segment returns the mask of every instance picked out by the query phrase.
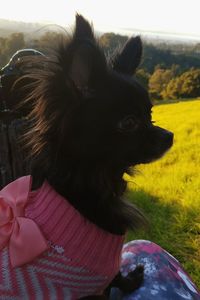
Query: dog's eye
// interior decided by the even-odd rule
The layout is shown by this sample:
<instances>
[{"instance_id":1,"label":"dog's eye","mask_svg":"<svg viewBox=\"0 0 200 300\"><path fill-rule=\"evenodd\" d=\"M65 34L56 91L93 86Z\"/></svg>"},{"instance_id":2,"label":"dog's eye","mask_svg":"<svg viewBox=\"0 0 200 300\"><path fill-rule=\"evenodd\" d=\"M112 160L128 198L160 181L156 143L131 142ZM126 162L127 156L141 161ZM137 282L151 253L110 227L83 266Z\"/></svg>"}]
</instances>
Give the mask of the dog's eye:
<instances>
[{"instance_id":1,"label":"dog's eye","mask_svg":"<svg viewBox=\"0 0 200 300\"><path fill-rule=\"evenodd\" d=\"M139 122L138 121L136 117L135 119L135 117L131 115L132 116L128 116L121 120L118 124L118 130L122 132L132 132L136 130L139 126Z\"/></svg>"}]
</instances>

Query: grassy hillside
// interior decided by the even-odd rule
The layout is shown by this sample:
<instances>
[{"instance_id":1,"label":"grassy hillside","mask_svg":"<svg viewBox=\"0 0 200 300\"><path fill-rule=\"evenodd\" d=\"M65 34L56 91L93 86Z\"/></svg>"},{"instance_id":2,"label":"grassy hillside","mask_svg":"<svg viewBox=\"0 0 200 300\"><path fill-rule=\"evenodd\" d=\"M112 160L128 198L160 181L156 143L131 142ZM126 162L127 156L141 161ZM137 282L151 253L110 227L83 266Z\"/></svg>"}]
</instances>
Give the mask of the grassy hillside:
<instances>
[{"instance_id":1,"label":"grassy hillside","mask_svg":"<svg viewBox=\"0 0 200 300\"><path fill-rule=\"evenodd\" d=\"M158 105L154 107L153 118L159 126L166 128L174 132L175 136L174 146L163 158L156 162L146 165L141 165L137 167L135 176L133 178L129 177L129 187L128 196L135 204L143 209L150 222L150 229L146 232L140 232L134 235L131 233L128 237L129 240L139 238L149 239L159 244L180 260L180 261L191 276L195 283L200 287L200 100L196 100L171 104Z\"/></svg>"}]
</instances>

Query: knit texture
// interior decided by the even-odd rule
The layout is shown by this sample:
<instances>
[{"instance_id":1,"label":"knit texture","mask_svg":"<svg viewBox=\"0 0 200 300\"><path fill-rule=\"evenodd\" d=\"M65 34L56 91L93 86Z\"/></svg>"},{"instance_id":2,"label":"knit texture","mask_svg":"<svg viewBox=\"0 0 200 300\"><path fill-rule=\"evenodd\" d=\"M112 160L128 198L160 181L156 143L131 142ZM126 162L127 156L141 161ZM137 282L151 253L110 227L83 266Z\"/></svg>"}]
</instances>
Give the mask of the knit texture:
<instances>
[{"instance_id":1,"label":"knit texture","mask_svg":"<svg viewBox=\"0 0 200 300\"><path fill-rule=\"evenodd\" d=\"M74 300L89 295L96 295L101 294L104 289L112 280L119 271L121 253L124 240L124 236L120 236L109 233L100 228L85 218L64 198L60 195L45 181L40 189L35 192L29 192L29 199L25 211L25 217L33 220L39 227L49 244L49 249L29 263L12 269L10 261L8 247L4 247L0 253L0 299L25 300L39 299L44 300L49 299L60 300L65 299Z\"/></svg>"}]
</instances>

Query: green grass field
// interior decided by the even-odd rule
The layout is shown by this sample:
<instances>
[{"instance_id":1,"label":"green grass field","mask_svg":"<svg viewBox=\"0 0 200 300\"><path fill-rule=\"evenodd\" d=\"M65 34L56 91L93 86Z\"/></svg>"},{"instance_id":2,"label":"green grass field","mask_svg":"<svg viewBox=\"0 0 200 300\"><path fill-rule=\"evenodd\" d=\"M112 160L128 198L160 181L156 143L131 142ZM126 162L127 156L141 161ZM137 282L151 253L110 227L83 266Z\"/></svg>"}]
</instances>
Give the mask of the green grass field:
<instances>
[{"instance_id":1,"label":"green grass field","mask_svg":"<svg viewBox=\"0 0 200 300\"><path fill-rule=\"evenodd\" d=\"M150 164L137 166L134 177L127 177L129 182L128 197L144 211L150 222L150 227L148 231L144 232L130 233L127 240L138 239L149 239L157 243L166 249L180 261L191 276L195 283L200 287L200 99L192 101L187 101L171 104L155 105L153 112L153 118L158 125L174 132L175 137L173 146L169 152L161 159L156 162Z\"/></svg>"}]
</instances>

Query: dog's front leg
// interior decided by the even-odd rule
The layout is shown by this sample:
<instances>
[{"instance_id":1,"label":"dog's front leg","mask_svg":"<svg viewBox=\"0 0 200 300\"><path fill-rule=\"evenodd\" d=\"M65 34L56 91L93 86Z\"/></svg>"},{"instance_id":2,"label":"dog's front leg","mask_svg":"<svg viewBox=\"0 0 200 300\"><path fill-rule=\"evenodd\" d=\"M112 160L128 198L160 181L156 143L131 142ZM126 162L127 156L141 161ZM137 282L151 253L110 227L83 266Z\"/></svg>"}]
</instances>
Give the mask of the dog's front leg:
<instances>
[{"instance_id":1,"label":"dog's front leg","mask_svg":"<svg viewBox=\"0 0 200 300\"><path fill-rule=\"evenodd\" d=\"M113 287L117 287L118 288L124 293L130 293L139 288L144 278L144 268L142 265L138 265L135 269L135 270L131 272L125 277L123 277L120 271L111 283L109 287L109 289Z\"/></svg>"},{"instance_id":2,"label":"dog's front leg","mask_svg":"<svg viewBox=\"0 0 200 300\"><path fill-rule=\"evenodd\" d=\"M89 296L79 299L80 300L108 300L109 298L110 290L112 287L116 287L120 289L123 293L130 293L132 292L140 286L143 280L144 276L144 268L142 265L138 265L135 270L131 272L125 277L122 276L121 272L118 273L109 286L105 291L105 294L97 296L98 295Z\"/></svg>"}]
</instances>

